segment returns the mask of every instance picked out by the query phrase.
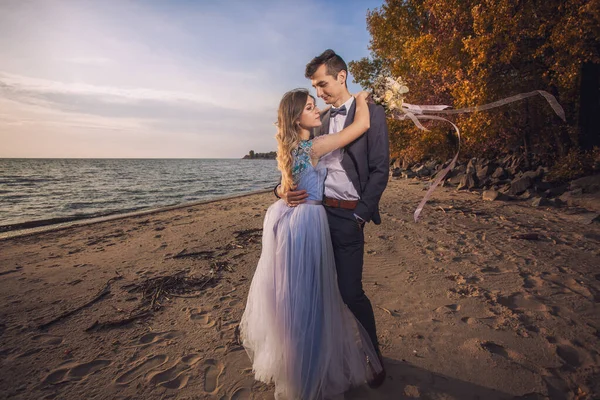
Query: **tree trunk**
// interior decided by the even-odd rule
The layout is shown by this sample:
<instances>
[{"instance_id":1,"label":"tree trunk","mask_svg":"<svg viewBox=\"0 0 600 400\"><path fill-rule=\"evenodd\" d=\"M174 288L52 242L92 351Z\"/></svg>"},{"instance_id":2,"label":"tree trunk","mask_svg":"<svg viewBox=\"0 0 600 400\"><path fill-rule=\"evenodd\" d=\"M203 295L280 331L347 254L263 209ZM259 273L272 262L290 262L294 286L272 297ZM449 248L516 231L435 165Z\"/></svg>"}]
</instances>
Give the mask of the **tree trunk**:
<instances>
[{"instance_id":1,"label":"tree trunk","mask_svg":"<svg viewBox=\"0 0 600 400\"><path fill-rule=\"evenodd\" d=\"M600 64L596 64L589 62L582 64L581 73L581 85L580 89L578 139L579 145L582 150L591 150L595 146L600 146Z\"/></svg>"}]
</instances>

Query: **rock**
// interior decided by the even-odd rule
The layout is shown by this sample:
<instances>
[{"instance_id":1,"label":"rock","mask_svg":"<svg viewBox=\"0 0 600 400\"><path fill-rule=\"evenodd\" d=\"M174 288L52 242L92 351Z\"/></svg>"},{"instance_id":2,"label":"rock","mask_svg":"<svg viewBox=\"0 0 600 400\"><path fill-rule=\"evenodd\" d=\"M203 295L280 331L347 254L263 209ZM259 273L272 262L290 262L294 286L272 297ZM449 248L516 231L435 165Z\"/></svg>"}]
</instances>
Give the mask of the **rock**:
<instances>
[{"instance_id":1,"label":"rock","mask_svg":"<svg viewBox=\"0 0 600 400\"><path fill-rule=\"evenodd\" d=\"M546 199L542 197L535 197L531 203L532 206L535 207L546 206L550 204L547 199Z\"/></svg>"},{"instance_id":2,"label":"rock","mask_svg":"<svg viewBox=\"0 0 600 400\"><path fill-rule=\"evenodd\" d=\"M595 193L600 191L600 174L595 174L597 175L588 176L577 179L570 182L569 188L572 192L572 190L581 189L583 193Z\"/></svg>"},{"instance_id":3,"label":"rock","mask_svg":"<svg viewBox=\"0 0 600 400\"><path fill-rule=\"evenodd\" d=\"M527 200L531 198L532 196L532 194L530 190L526 190L521 194L517 196L517 197L522 200Z\"/></svg>"},{"instance_id":4,"label":"rock","mask_svg":"<svg viewBox=\"0 0 600 400\"><path fill-rule=\"evenodd\" d=\"M454 169L453 169L447 174L446 178L447 182L454 185L458 185L460 182L466 170L466 169L465 165L461 165L457 164Z\"/></svg>"},{"instance_id":5,"label":"rock","mask_svg":"<svg viewBox=\"0 0 600 400\"><path fill-rule=\"evenodd\" d=\"M401 177L406 179L410 179L415 177L416 175L413 171L409 170L406 170L401 172Z\"/></svg>"},{"instance_id":6,"label":"rock","mask_svg":"<svg viewBox=\"0 0 600 400\"><path fill-rule=\"evenodd\" d=\"M569 194L570 193L572 197L578 197L582 195L583 193L583 189L581 188L576 188L571 190L570 190Z\"/></svg>"},{"instance_id":7,"label":"rock","mask_svg":"<svg viewBox=\"0 0 600 400\"><path fill-rule=\"evenodd\" d=\"M493 184L493 183L490 177L486 176L485 176L481 178L478 177L478 186L480 187L489 188L489 186Z\"/></svg>"},{"instance_id":8,"label":"rock","mask_svg":"<svg viewBox=\"0 0 600 400\"><path fill-rule=\"evenodd\" d=\"M424 164L424 165L428 170L433 171L437 170L440 163L436 160L431 160Z\"/></svg>"},{"instance_id":9,"label":"rock","mask_svg":"<svg viewBox=\"0 0 600 400\"><path fill-rule=\"evenodd\" d=\"M472 172L467 172L461 179L458 185L457 190L468 189L472 189L476 187L477 187L478 181L477 183L477 178L474 171Z\"/></svg>"},{"instance_id":10,"label":"rock","mask_svg":"<svg viewBox=\"0 0 600 400\"><path fill-rule=\"evenodd\" d=\"M464 172L460 174L451 176L450 178L446 179L447 182L454 185L458 185L460 183L464 176Z\"/></svg>"},{"instance_id":11,"label":"rock","mask_svg":"<svg viewBox=\"0 0 600 400\"><path fill-rule=\"evenodd\" d=\"M475 173L476 171L476 164L477 160L476 158L472 158L468 163L466 169L467 173L471 172Z\"/></svg>"},{"instance_id":12,"label":"rock","mask_svg":"<svg viewBox=\"0 0 600 400\"><path fill-rule=\"evenodd\" d=\"M494 190L485 190L482 194L482 199L486 201L492 201L499 200L500 195L501 195L498 191Z\"/></svg>"},{"instance_id":13,"label":"rock","mask_svg":"<svg viewBox=\"0 0 600 400\"><path fill-rule=\"evenodd\" d=\"M521 167L523 160L524 162L524 156L518 156L520 157L514 156L514 155L510 157L509 162L505 169L510 173L515 176L522 168Z\"/></svg>"},{"instance_id":14,"label":"rock","mask_svg":"<svg viewBox=\"0 0 600 400\"><path fill-rule=\"evenodd\" d=\"M559 198L555 198L551 199L547 199L548 203L552 206L559 207L563 206L565 203Z\"/></svg>"},{"instance_id":15,"label":"rock","mask_svg":"<svg viewBox=\"0 0 600 400\"><path fill-rule=\"evenodd\" d=\"M453 170L453 172L459 173L463 173L466 172L466 166L463 164L458 164L458 162Z\"/></svg>"},{"instance_id":16,"label":"rock","mask_svg":"<svg viewBox=\"0 0 600 400\"><path fill-rule=\"evenodd\" d=\"M522 193L533 185L533 181L531 178L527 176L522 176L524 177L514 179L511 183L510 186L510 190L509 188L508 194L513 195L517 195Z\"/></svg>"},{"instance_id":17,"label":"rock","mask_svg":"<svg viewBox=\"0 0 600 400\"><path fill-rule=\"evenodd\" d=\"M501 167L497 167L493 173L491 177L494 179L502 180L502 179L506 178L506 171Z\"/></svg>"},{"instance_id":18,"label":"rock","mask_svg":"<svg viewBox=\"0 0 600 400\"><path fill-rule=\"evenodd\" d=\"M476 172L477 176L480 181L485 179L486 178L490 175L492 169L490 165L488 164L489 165L481 166L477 165Z\"/></svg>"},{"instance_id":19,"label":"rock","mask_svg":"<svg viewBox=\"0 0 600 400\"><path fill-rule=\"evenodd\" d=\"M551 187L544 192L545 193L547 197L552 197L559 196L566 192L568 190L568 186L563 184L563 185L558 186L554 187Z\"/></svg>"},{"instance_id":20,"label":"rock","mask_svg":"<svg viewBox=\"0 0 600 400\"><path fill-rule=\"evenodd\" d=\"M498 188L497 190L502 193L508 193L510 189L511 185L510 183L505 183L505 184Z\"/></svg>"},{"instance_id":21,"label":"rock","mask_svg":"<svg viewBox=\"0 0 600 400\"><path fill-rule=\"evenodd\" d=\"M534 190L539 193L544 195L543 196L543 197L547 197L547 196L546 192L553 187L551 183L547 182L536 182L533 186Z\"/></svg>"},{"instance_id":22,"label":"rock","mask_svg":"<svg viewBox=\"0 0 600 400\"><path fill-rule=\"evenodd\" d=\"M544 173L544 171L542 167L538 167L538 169L534 171L527 171L522 174L521 177L528 177L532 179L534 181L542 178Z\"/></svg>"},{"instance_id":23,"label":"rock","mask_svg":"<svg viewBox=\"0 0 600 400\"><path fill-rule=\"evenodd\" d=\"M400 168L394 168L391 173L392 177L400 177L402 172L402 169Z\"/></svg>"},{"instance_id":24,"label":"rock","mask_svg":"<svg viewBox=\"0 0 600 400\"><path fill-rule=\"evenodd\" d=\"M571 191L567 191L557 198L564 203L570 206L574 205L573 198L580 197L582 194L582 190L583 189L579 188Z\"/></svg>"},{"instance_id":25,"label":"rock","mask_svg":"<svg viewBox=\"0 0 600 400\"><path fill-rule=\"evenodd\" d=\"M415 169L414 170L414 171L418 177L424 177L429 176L431 175L431 171L424 165L421 165L421 166Z\"/></svg>"}]
</instances>

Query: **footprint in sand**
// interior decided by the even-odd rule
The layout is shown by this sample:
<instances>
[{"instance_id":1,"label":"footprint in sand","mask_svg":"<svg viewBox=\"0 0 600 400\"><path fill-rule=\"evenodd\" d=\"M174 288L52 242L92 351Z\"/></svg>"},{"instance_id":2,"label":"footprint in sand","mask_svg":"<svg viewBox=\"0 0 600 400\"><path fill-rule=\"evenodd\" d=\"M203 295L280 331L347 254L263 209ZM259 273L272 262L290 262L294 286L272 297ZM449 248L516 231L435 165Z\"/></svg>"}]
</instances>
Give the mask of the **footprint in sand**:
<instances>
[{"instance_id":1,"label":"footprint in sand","mask_svg":"<svg viewBox=\"0 0 600 400\"><path fill-rule=\"evenodd\" d=\"M154 332L150 332L145 334L135 341L133 347L145 347L163 342L163 341L172 340L184 336L184 332L178 331L172 330L174 331Z\"/></svg>"},{"instance_id":2,"label":"footprint in sand","mask_svg":"<svg viewBox=\"0 0 600 400\"><path fill-rule=\"evenodd\" d=\"M593 365L593 357L579 341L575 341L557 340L553 337L555 343L558 342L556 346L556 355L564 362L564 366L568 369L583 369L587 368L591 365ZM551 343L553 343L551 340L547 340Z\"/></svg>"},{"instance_id":3,"label":"footprint in sand","mask_svg":"<svg viewBox=\"0 0 600 400\"><path fill-rule=\"evenodd\" d=\"M96 372L112 364L112 360L97 359L86 363L74 363L72 362L65 364L58 368L52 371L43 379L42 384L57 384L70 381L79 381L84 379Z\"/></svg>"},{"instance_id":4,"label":"footprint in sand","mask_svg":"<svg viewBox=\"0 0 600 400\"><path fill-rule=\"evenodd\" d=\"M11 359L13 360L19 358L23 358L37 353L47 348L50 348L58 346L63 343L63 337L54 335L46 334L40 334L31 337L31 341L39 345L39 347L35 347L15 355Z\"/></svg>"},{"instance_id":5,"label":"footprint in sand","mask_svg":"<svg viewBox=\"0 0 600 400\"><path fill-rule=\"evenodd\" d=\"M234 296L226 295L219 297L219 301L227 304L227 306L232 307L240 303L240 300L233 297L236 297Z\"/></svg>"},{"instance_id":6,"label":"footprint in sand","mask_svg":"<svg viewBox=\"0 0 600 400\"><path fill-rule=\"evenodd\" d=\"M114 381L117 384L128 384L130 383L139 377L161 366L168 361L168 355L151 355L146 358L133 367L123 373L117 377Z\"/></svg>"},{"instance_id":7,"label":"footprint in sand","mask_svg":"<svg viewBox=\"0 0 600 400\"><path fill-rule=\"evenodd\" d=\"M510 358L508 353L504 347L503 346L490 341L487 341L480 344L480 346L485 350L492 354L495 354L507 359L509 359Z\"/></svg>"},{"instance_id":8,"label":"footprint in sand","mask_svg":"<svg viewBox=\"0 0 600 400\"><path fill-rule=\"evenodd\" d=\"M567 364L572 367L576 368L581 366L582 362L580 354L574 347L567 345L558 345L556 351L557 355Z\"/></svg>"},{"instance_id":9,"label":"footprint in sand","mask_svg":"<svg viewBox=\"0 0 600 400\"><path fill-rule=\"evenodd\" d=\"M525 272L521 272L520 275L523 279L524 285L523 283L523 288L528 289L538 288L539 287L543 285L543 280L537 276Z\"/></svg>"},{"instance_id":10,"label":"footprint in sand","mask_svg":"<svg viewBox=\"0 0 600 400\"><path fill-rule=\"evenodd\" d=\"M63 337L54 335L46 334L41 334L30 337L32 338L30 339L35 342L39 343L45 347L48 346L55 346L60 345L63 341Z\"/></svg>"},{"instance_id":11,"label":"footprint in sand","mask_svg":"<svg viewBox=\"0 0 600 400\"><path fill-rule=\"evenodd\" d=\"M503 271L498 267L483 267L485 268L481 268L479 271L483 273L500 273Z\"/></svg>"},{"instance_id":12,"label":"footprint in sand","mask_svg":"<svg viewBox=\"0 0 600 400\"><path fill-rule=\"evenodd\" d=\"M40 348L35 348L27 350L21 353L14 355L16 356L11 357L11 360L14 360L20 358L24 358L33 355L45 349L42 347Z\"/></svg>"},{"instance_id":13,"label":"footprint in sand","mask_svg":"<svg viewBox=\"0 0 600 400\"><path fill-rule=\"evenodd\" d=\"M542 279L550 283L560 287L567 291L585 298L591 301L594 301L595 297L588 287L584 284L570 277L564 277L558 274L544 273L542 275Z\"/></svg>"},{"instance_id":14,"label":"footprint in sand","mask_svg":"<svg viewBox=\"0 0 600 400\"><path fill-rule=\"evenodd\" d=\"M197 308L193 308L188 311L190 320L198 322L204 328L210 328L216 325L216 321L212 319L210 314L207 312Z\"/></svg>"},{"instance_id":15,"label":"footprint in sand","mask_svg":"<svg viewBox=\"0 0 600 400\"><path fill-rule=\"evenodd\" d=\"M169 389L181 389L186 386L190 378L189 370L201 359L201 354L191 354L182 357L172 366L165 370L159 370L151 373L146 376L146 380L153 385L165 387Z\"/></svg>"},{"instance_id":16,"label":"footprint in sand","mask_svg":"<svg viewBox=\"0 0 600 400\"><path fill-rule=\"evenodd\" d=\"M458 304L449 304L451 305L447 305L440 307L439 307L434 310L435 312L448 314L458 312L461 308L462 307Z\"/></svg>"},{"instance_id":17,"label":"footprint in sand","mask_svg":"<svg viewBox=\"0 0 600 400\"><path fill-rule=\"evenodd\" d=\"M220 361L212 359L209 359L204 362L204 390L205 392L213 395L217 393L220 387L218 384L219 379L224 369L224 364Z\"/></svg>"},{"instance_id":18,"label":"footprint in sand","mask_svg":"<svg viewBox=\"0 0 600 400\"><path fill-rule=\"evenodd\" d=\"M221 326L223 330L228 330L235 329L239 323L239 321L237 320L230 320L228 321L224 321Z\"/></svg>"},{"instance_id":19,"label":"footprint in sand","mask_svg":"<svg viewBox=\"0 0 600 400\"><path fill-rule=\"evenodd\" d=\"M535 296L528 295L523 293L518 292L505 297L506 296L498 296L498 303L514 311L535 311L544 312L548 311L548 307L537 300Z\"/></svg>"},{"instance_id":20,"label":"footprint in sand","mask_svg":"<svg viewBox=\"0 0 600 400\"><path fill-rule=\"evenodd\" d=\"M230 400L247 400L251 398L251 391L249 388L244 387L235 389L230 398Z\"/></svg>"}]
</instances>

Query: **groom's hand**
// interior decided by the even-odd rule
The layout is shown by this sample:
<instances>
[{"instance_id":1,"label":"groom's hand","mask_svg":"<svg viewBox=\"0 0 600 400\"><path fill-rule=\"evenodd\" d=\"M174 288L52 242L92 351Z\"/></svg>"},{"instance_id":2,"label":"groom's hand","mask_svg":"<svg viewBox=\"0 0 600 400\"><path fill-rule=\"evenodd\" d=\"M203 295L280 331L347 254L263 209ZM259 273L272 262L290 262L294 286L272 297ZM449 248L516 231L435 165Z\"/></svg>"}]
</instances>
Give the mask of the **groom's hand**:
<instances>
[{"instance_id":1,"label":"groom's hand","mask_svg":"<svg viewBox=\"0 0 600 400\"><path fill-rule=\"evenodd\" d=\"M295 190L297 186L294 186L291 191L283 192L282 193L281 188L279 185L278 191L280 198L284 200L288 206L293 207L297 206L297 205L305 203L308 196L305 190Z\"/></svg>"}]
</instances>

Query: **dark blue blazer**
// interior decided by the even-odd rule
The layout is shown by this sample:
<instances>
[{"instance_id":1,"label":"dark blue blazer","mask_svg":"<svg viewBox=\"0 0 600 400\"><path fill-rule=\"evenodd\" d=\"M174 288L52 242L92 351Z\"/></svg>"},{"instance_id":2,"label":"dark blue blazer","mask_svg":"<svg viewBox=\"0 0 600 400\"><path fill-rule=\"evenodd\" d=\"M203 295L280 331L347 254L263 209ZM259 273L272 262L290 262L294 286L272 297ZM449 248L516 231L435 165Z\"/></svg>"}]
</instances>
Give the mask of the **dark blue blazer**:
<instances>
[{"instance_id":1,"label":"dark blue blazer","mask_svg":"<svg viewBox=\"0 0 600 400\"><path fill-rule=\"evenodd\" d=\"M366 221L372 221L376 224L380 224L379 203L381 196L387 185L389 174L389 143L387 123L383 106L369 104L370 120L370 128L367 132L344 148L344 155L341 164L360 197L359 203L354 212ZM315 135L328 134L330 122L330 109L322 115L322 126L316 130ZM344 127L352 123L354 119L356 108L356 102L353 102L348 111Z\"/></svg>"}]
</instances>

